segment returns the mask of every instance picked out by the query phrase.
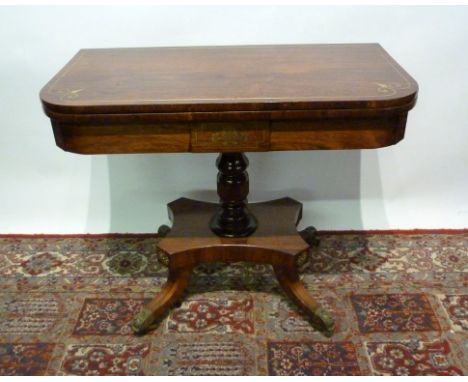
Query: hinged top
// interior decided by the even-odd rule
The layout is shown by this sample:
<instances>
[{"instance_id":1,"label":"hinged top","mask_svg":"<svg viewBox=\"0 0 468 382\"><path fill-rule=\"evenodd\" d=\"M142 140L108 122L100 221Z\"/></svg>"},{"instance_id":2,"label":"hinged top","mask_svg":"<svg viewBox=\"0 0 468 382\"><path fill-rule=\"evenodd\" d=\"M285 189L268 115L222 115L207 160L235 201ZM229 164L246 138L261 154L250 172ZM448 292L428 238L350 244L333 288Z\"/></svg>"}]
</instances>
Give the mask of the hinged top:
<instances>
[{"instance_id":1,"label":"hinged top","mask_svg":"<svg viewBox=\"0 0 468 382\"><path fill-rule=\"evenodd\" d=\"M379 44L335 44L331 45L289 45L155 48L93 49L82 49L41 91L41 98L47 114L81 114L189 113L196 112L248 111L267 112L272 111L332 109L365 109L400 108L409 110L415 101L418 85L388 54Z\"/></svg>"}]
</instances>

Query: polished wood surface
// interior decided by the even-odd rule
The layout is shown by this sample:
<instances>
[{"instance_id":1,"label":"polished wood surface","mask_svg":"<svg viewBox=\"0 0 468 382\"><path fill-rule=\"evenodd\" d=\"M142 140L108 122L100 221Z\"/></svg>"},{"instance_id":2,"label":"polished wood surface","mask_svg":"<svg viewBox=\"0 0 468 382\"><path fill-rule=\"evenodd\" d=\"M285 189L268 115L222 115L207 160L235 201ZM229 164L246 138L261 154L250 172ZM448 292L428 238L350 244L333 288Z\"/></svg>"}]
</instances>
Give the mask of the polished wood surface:
<instances>
[{"instance_id":1,"label":"polished wood surface","mask_svg":"<svg viewBox=\"0 0 468 382\"><path fill-rule=\"evenodd\" d=\"M82 49L42 92L42 98L47 107L58 112L77 114L110 113L133 113L223 111L245 111L338 108L380 108L409 103L414 96L416 85L400 66L377 44L338 44L334 45L296 45L152 48L102 49Z\"/></svg>"},{"instance_id":2,"label":"polished wood surface","mask_svg":"<svg viewBox=\"0 0 468 382\"><path fill-rule=\"evenodd\" d=\"M403 138L407 113L415 104L418 85L379 44L302 45L102 49L83 49L40 91L43 108L52 121L56 143L65 150L84 154L113 153L187 152L227 152L375 148L394 144Z\"/></svg>"}]
</instances>

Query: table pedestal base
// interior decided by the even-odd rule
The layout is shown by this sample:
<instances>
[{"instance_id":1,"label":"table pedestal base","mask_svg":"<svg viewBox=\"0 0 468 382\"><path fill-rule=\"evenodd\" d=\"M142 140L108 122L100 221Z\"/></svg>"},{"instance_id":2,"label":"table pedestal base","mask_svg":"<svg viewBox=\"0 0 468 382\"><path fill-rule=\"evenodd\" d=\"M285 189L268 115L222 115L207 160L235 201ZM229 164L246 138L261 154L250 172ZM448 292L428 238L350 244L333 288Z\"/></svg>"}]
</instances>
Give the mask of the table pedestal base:
<instances>
[{"instance_id":1,"label":"table pedestal base","mask_svg":"<svg viewBox=\"0 0 468 382\"><path fill-rule=\"evenodd\" d=\"M298 270L307 260L310 246L317 243L312 226L299 233L296 227L302 216L302 205L293 199L285 198L267 202L248 204L248 209L258 222L255 232L246 237L219 237L210 228L211 218L220 212L221 205L210 203L181 198L168 204L169 216L173 224L171 229L164 226L160 229L160 233L166 236L158 243L158 259L169 268L168 280L159 293L138 315L132 323L132 330L137 334L141 334L151 329L155 320L159 318L172 306L178 302L188 284L193 268L200 263L209 262L237 262L242 261L271 264L281 286L289 297L310 316L312 325L328 337L333 333L334 321L329 315L309 294L299 277Z\"/></svg>"}]
</instances>

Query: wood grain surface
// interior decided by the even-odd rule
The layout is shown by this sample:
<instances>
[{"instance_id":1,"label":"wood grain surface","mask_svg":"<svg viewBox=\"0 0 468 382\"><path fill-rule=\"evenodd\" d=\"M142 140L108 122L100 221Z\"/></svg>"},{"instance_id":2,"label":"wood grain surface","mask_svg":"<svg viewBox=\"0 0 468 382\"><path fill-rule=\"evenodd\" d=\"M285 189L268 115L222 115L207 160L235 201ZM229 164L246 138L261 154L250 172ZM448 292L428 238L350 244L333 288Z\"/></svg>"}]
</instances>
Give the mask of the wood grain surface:
<instances>
[{"instance_id":1,"label":"wood grain surface","mask_svg":"<svg viewBox=\"0 0 468 382\"><path fill-rule=\"evenodd\" d=\"M403 138L407 113L415 105L418 87L416 83L392 57L378 44L321 44L315 45L293 45L88 49L81 50L40 92L44 112L51 118L57 145L68 151L86 154L111 153L179 152L222 152L373 148L391 145Z\"/></svg>"}]
</instances>

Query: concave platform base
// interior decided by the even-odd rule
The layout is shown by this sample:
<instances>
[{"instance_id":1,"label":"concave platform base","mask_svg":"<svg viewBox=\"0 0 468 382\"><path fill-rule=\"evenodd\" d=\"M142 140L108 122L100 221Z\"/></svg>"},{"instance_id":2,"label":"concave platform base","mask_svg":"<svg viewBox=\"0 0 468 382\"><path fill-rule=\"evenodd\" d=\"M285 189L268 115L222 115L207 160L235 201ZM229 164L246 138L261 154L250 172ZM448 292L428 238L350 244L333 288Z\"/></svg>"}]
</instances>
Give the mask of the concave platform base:
<instances>
[{"instance_id":1,"label":"concave platform base","mask_svg":"<svg viewBox=\"0 0 468 382\"><path fill-rule=\"evenodd\" d=\"M169 216L173 224L171 230L164 226L159 231L166 236L158 244L158 259L169 268L168 280L159 293L137 316L132 323L132 330L138 335L152 329L154 321L161 317L169 308L178 302L189 282L193 268L200 263L209 262L235 262L244 261L271 264L281 286L289 297L310 316L312 325L328 337L333 333L334 321L330 316L309 294L299 277L298 268L307 261L309 247L316 244L314 229L310 227L299 233L296 227L302 216L302 204L293 199L283 198L267 202L248 204L248 209L257 218L258 226L254 233L247 237L228 238L215 235L210 228L210 220L220 208L218 204L202 202L184 198L180 198L168 204Z\"/></svg>"}]
</instances>

